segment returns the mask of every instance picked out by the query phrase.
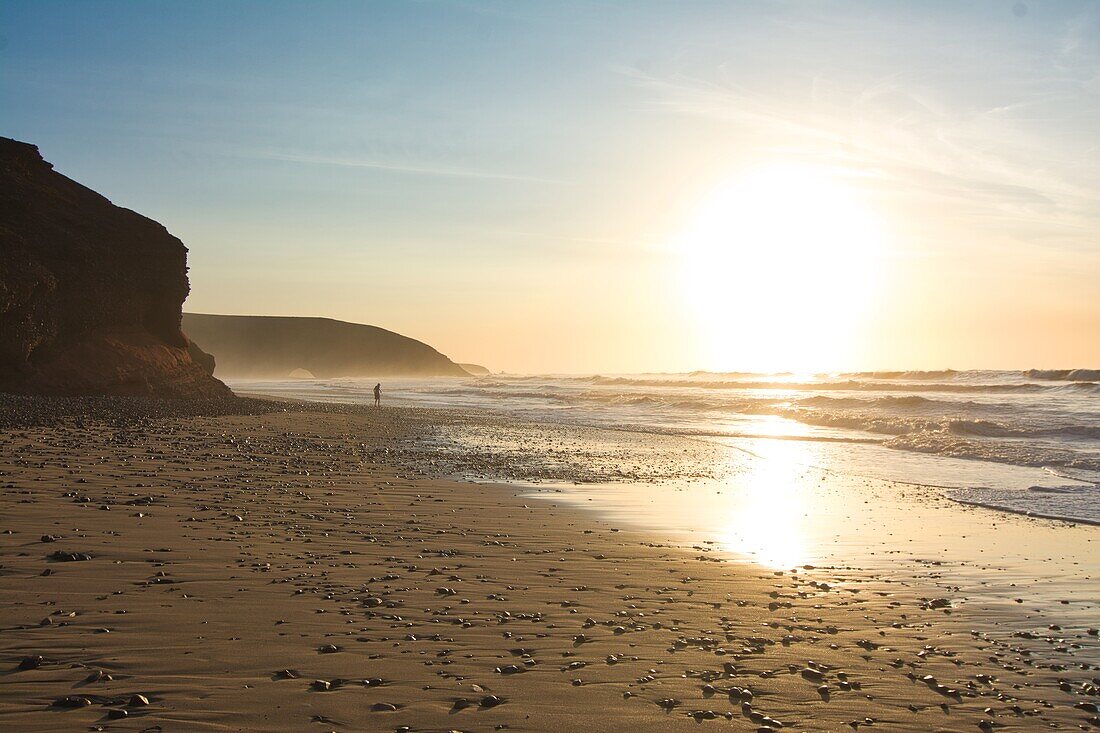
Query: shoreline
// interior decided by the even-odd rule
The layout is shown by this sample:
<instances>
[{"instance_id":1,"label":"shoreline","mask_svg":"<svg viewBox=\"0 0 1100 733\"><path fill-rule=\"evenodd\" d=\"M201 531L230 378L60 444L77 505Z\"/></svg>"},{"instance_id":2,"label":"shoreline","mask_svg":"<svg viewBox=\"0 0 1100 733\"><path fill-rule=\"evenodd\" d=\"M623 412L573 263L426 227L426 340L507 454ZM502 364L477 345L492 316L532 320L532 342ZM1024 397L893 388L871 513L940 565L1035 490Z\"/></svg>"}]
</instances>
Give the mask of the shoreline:
<instances>
[{"instance_id":1,"label":"shoreline","mask_svg":"<svg viewBox=\"0 0 1100 733\"><path fill-rule=\"evenodd\" d=\"M165 729L324 730L490 730L695 729L700 722L754 730L779 720L787 730L826 730L864 725L900 730L974 730L986 718L1009 731L1040 724L1087 725L1090 679L1097 677L1095 637L1074 633L1060 646L1039 638L998 638L997 619L973 617L967 603L924 593L933 586L822 566L790 573L669 545L653 533L560 503L533 502L522 484L474 484L429 476L434 467L401 460L400 442L417 440L418 423L402 409L362 410L303 404L292 410L246 415L150 417L135 425L96 422L4 428L0 481L4 486L1 589L5 598L0 645L7 683L0 694L0 724L21 731L100 726L112 730ZM47 560L54 553L90 553L90 560ZM68 710L51 704L68 696L90 703ZM43 658L33 670L16 669L36 653ZM98 670L114 679L84 682ZM139 692L150 705L127 704ZM1013 648L1036 647L1022 659Z\"/></svg>"}]
</instances>

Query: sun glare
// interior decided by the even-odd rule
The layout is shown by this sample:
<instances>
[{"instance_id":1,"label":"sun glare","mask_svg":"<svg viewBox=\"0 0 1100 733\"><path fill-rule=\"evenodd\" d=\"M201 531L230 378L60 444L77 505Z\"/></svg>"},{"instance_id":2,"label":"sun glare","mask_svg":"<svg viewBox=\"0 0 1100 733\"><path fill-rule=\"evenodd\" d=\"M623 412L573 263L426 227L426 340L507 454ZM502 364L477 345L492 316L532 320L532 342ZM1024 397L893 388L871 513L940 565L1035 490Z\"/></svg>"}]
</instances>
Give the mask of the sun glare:
<instances>
[{"instance_id":1,"label":"sun glare","mask_svg":"<svg viewBox=\"0 0 1100 733\"><path fill-rule=\"evenodd\" d=\"M882 228L859 192L834 171L800 166L775 166L741 177L717 189L696 211L676 243L682 270L682 290L700 346L700 355L709 368L806 371L841 367L854 356L851 351L881 282L884 243Z\"/></svg>"}]
</instances>

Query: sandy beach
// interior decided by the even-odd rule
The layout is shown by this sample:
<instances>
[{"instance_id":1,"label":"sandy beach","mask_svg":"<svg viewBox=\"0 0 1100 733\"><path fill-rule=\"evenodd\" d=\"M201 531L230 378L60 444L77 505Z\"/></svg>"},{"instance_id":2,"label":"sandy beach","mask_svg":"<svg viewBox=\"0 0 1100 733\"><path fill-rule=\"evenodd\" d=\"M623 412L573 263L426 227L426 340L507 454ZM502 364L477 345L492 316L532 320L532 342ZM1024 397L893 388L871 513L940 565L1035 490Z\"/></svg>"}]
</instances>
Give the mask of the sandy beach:
<instances>
[{"instance_id":1,"label":"sandy beach","mask_svg":"<svg viewBox=\"0 0 1100 733\"><path fill-rule=\"evenodd\" d=\"M0 344L0 733L99 731L146 733L463 733L1079 731L1100 733L1100 106L1100 0L945 2L721 0L312 2L5 0L0 10Z\"/></svg>"},{"instance_id":2,"label":"sandy beach","mask_svg":"<svg viewBox=\"0 0 1100 733\"><path fill-rule=\"evenodd\" d=\"M1061 625L1048 613L1021 620L1010 607L994 612L943 593L933 564L908 577L834 566L773 569L700 545L693 548L567 502L537 500L530 485L449 480L402 447L425 442L421 411L245 402L169 413L162 409L65 409L25 400L7 408L0 443L0 591L5 599L0 616L0 727L6 730L577 731L697 730L699 726L738 730L1028 730L1098 726L1100 660L1095 629Z\"/></svg>"}]
</instances>

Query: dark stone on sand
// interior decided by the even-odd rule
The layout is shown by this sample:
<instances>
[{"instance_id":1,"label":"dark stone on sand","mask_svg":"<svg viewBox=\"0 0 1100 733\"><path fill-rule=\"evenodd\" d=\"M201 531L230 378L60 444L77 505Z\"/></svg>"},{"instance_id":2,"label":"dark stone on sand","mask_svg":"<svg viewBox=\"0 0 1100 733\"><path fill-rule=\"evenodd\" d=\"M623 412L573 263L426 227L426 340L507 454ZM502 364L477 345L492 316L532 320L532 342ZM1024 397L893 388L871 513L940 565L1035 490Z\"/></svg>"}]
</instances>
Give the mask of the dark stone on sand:
<instances>
[{"instance_id":1,"label":"dark stone on sand","mask_svg":"<svg viewBox=\"0 0 1100 733\"><path fill-rule=\"evenodd\" d=\"M44 658L40 655L31 655L23 658L18 666L18 670L26 671L36 669L40 667L44 661Z\"/></svg>"},{"instance_id":2,"label":"dark stone on sand","mask_svg":"<svg viewBox=\"0 0 1100 733\"><path fill-rule=\"evenodd\" d=\"M800 673L802 677L808 680L816 682L820 682L824 680L824 674L818 670L810 668L804 668Z\"/></svg>"},{"instance_id":3,"label":"dark stone on sand","mask_svg":"<svg viewBox=\"0 0 1100 733\"><path fill-rule=\"evenodd\" d=\"M93 557L90 553L78 552L71 552L57 551L49 555L48 558L53 561L60 562L87 561L93 559Z\"/></svg>"},{"instance_id":4,"label":"dark stone on sand","mask_svg":"<svg viewBox=\"0 0 1100 733\"><path fill-rule=\"evenodd\" d=\"M127 703L127 707L141 707L148 706L150 703L149 699L143 694L133 694Z\"/></svg>"},{"instance_id":5,"label":"dark stone on sand","mask_svg":"<svg viewBox=\"0 0 1100 733\"><path fill-rule=\"evenodd\" d=\"M479 705L483 708L492 708L503 704L505 700L495 695L487 695L480 700Z\"/></svg>"},{"instance_id":6,"label":"dark stone on sand","mask_svg":"<svg viewBox=\"0 0 1100 733\"><path fill-rule=\"evenodd\" d=\"M89 706L93 703L89 698L81 696L67 696L55 699L53 706L61 708L72 709L80 708Z\"/></svg>"}]
</instances>

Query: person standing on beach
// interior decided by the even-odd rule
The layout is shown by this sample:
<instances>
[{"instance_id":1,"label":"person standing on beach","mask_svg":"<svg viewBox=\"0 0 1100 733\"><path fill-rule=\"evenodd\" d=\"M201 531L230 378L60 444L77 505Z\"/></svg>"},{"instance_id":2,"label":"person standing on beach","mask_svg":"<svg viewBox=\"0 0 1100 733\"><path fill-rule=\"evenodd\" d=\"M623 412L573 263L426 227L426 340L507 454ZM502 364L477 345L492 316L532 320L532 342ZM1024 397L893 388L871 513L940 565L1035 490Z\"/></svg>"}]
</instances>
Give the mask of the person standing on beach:
<instances>
[{"instance_id":1,"label":"person standing on beach","mask_svg":"<svg viewBox=\"0 0 1100 733\"><path fill-rule=\"evenodd\" d=\"M380 383L375 385L373 392L374 392L374 403L376 407L380 405L380 400L381 390Z\"/></svg>"}]
</instances>

